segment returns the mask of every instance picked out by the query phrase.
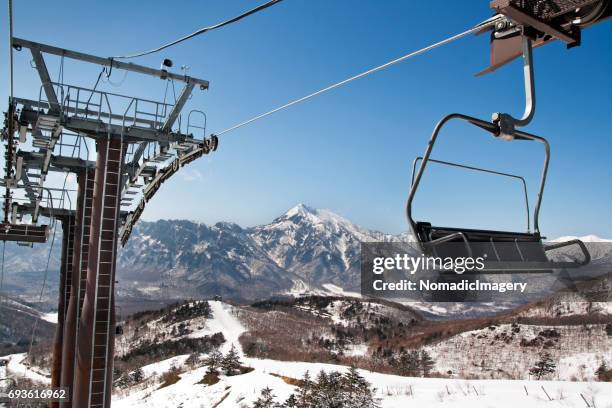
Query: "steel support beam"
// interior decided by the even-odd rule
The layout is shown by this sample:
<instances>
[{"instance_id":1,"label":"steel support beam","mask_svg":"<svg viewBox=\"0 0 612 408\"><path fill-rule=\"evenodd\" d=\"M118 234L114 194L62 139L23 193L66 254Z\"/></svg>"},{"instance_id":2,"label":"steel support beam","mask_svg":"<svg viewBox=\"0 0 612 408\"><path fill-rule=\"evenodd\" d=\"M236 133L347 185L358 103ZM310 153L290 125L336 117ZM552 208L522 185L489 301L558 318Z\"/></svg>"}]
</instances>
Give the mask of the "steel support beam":
<instances>
[{"instance_id":1,"label":"steel support beam","mask_svg":"<svg viewBox=\"0 0 612 408\"><path fill-rule=\"evenodd\" d=\"M186 140L188 136L177 133L170 132L166 133L156 129L148 129L137 127L122 127L122 125L105 123L97 120L71 117L62 119L62 125L67 129L77 133L82 133L94 138L106 138L109 133L114 137L119 138L123 135L125 142L133 142L144 141L164 143L181 142Z\"/></svg>"},{"instance_id":2,"label":"steel support beam","mask_svg":"<svg viewBox=\"0 0 612 408\"><path fill-rule=\"evenodd\" d=\"M148 142L140 142L137 147L132 156L132 160L126 164L130 179L134 179L136 176L136 172L139 166L139 162L143 155L148 145Z\"/></svg>"},{"instance_id":3,"label":"steel support beam","mask_svg":"<svg viewBox=\"0 0 612 408\"><path fill-rule=\"evenodd\" d=\"M20 120L35 124L39 113L31 108L46 109L50 109L50 104L44 101L37 101L25 98L18 98L16 97L12 99L17 103L22 104L27 108L22 109L20 115ZM107 119L129 123L135 122L137 120L132 116L127 116L104 112L95 112L91 110L87 110L82 108L75 108L74 106L64 105L63 108L64 115L83 115L87 117L88 113L91 117L99 115L102 118ZM152 127L156 125L155 121L142 118L138 118L138 123Z\"/></svg>"},{"instance_id":4,"label":"steel support beam","mask_svg":"<svg viewBox=\"0 0 612 408\"><path fill-rule=\"evenodd\" d=\"M50 156L49 170L54 171L59 171L63 172L67 171L72 172L77 172L88 167L93 169L95 162L86 160L76 157L53 155ZM16 157L23 157L24 165L27 167L32 167L41 168L45 160L45 154L39 152L19 151Z\"/></svg>"},{"instance_id":5,"label":"steel support beam","mask_svg":"<svg viewBox=\"0 0 612 408\"><path fill-rule=\"evenodd\" d=\"M85 292L89 247L91 213L94 185L94 169L83 169L77 173L78 188L74 227L73 251L71 260L73 275L70 283L71 289L64 323L63 346L62 353L61 386L69 389L70 401L72 400L75 378L74 378L76 362L76 339L78 335L78 324ZM72 402L65 402L59 405L63 408L72 408Z\"/></svg>"},{"instance_id":6,"label":"steel support beam","mask_svg":"<svg viewBox=\"0 0 612 408\"><path fill-rule=\"evenodd\" d=\"M53 46L13 37L13 46L21 48L37 49L42 52L95 64L129 71L161 78L169 78L174 80L198 85L203 89L207 89L210 83L206 80L190 77L185 75L172 73L132 63L127 63L110 58L105 58Z\"/></svg>"},{"instance_id":7,"label":"steel support beam","mask_svg":"<svg viewBox=\"0 0 612 408\"><path fill-rule=\"evenodd\" d=\"M112 389L112 373L114 349L115 324L114 293L115 273L122 170L125 157L126 146L120 138L97 138L97 158L93 198L86 291L79 323L79 334L77 340L77 356L76 379L73 396L73 407L84 408L109 408Z\"/></svg>"},{"instance_id":8,"label":"steel support beam","mask_svg":"<svg viewBox=\"0 0 612 408\"><path fill-rule=\"evenodd\" d=\"M75 223L75 215L69 215L60 218L62 225L62 242L59 289L58 308L58 320L53 345L53 355L51 375L51 387L61 387L62 358L64 329L64 324L72 287L73 269L72 257L74 249ZM51 408L55 408L59 407L59 402L55 401L51 403Z\"/></svg>"},{"instance_id":9,"label":"steel support beam","mask_svg":"<svg viewBox=\"0 0 612 408\"><path fill-rule=\"evenodd\" d=\"M34 63L39 75L46 96L52 111L59 112L59 102L56 94L42 54L40 48L35 46L30 47L30 49Z\"/></svg>"},{"instance_id":10,"label":"steel support beam","mask_svg":"<svg viewBox=\"0 0 612 408\"><path fill-rule=\"evenodd\" d=\"M26 195L31 202L38 202L40 193L37 191L35 191L33 186L29 179L29 177L27 173L23 173L22 176L22 181ZM37 187L38 191L39 187Z\"/></svg>"},{"instance_id":11,"label":"steel support beam","mask_svg":"<svg viewBox=\"0 0 612 408\"><path fill-rule=\"evenodd\" d=\"M194 139L190 136L179 133L163 132L159 129L130 126L124 127L118 124L115 124L92 118L72 117L66 115L60 123L65 128L74 132L94 138L96 138L100 135L106 136L109 132L117 137L123 136L125 141L134 142L159 142L163 143L182 142ZM41 109L45 109L49 108L49 104L22 98L13 98L17 101ZM34 111L25 109L22 113L22 119L33 122L38 114ZM119 120L125 118L121 115L102 113L101 118ZM72 113L79 114L86 112L84 109L76 109L68 106L65 110L68 114ZM143 124L148 122L152 125L153 121L142 120ZM126 117L128 123L134 118Z\"/></svg>"},{"instance_id":12,"label":"steel support beam","mask_svg":"<svg viewBox=\"0 0 612 408\"><path fill-rule=\"evenodd\" d=\"M63 209L62 208L54 209L47 207L40 206L39 211L40 215L46 217L59 217L69 215L74 212L73 210ZM34 211L34 206L29 203L27 204L19 204L17 208L17 212L21 214L32 214ZM130 213L123 209L120 214L121 219L124 219Z\"/></svg>"},{"instance_id":13,"label":"steel support beam","mask_svg":"<svg viewBox=\"0 0 612 408\"><path fill-rule=\"evenodd\" d=\"M194 83L187 83L184 87L179 98L176 102L172 110L169 114L167 119L162 128L162 132L170 132L179 115L185 104L188 100L192 92L194 87Z\"/></svg>"}]
</instances>

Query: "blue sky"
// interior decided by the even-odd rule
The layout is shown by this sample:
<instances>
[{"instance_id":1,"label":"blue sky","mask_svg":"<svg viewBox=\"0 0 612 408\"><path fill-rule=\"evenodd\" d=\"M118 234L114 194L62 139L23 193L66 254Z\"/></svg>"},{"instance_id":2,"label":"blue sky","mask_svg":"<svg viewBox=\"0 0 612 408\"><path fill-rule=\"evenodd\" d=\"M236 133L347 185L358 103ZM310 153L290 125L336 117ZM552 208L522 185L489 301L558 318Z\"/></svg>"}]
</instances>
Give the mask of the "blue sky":
<instances>
[{"instance_id":1,"label":"blue sky","mask_svg":"<svg viewBox=\"0 0 612 408\"><path fill-rule=\"evenodd\" d=\"M412 159L422 154L435 123L447 113L459 112L487 119L496 110L520 115L523 109L522 72L519 61L483 78L472 76L488 63L488 38L471 36L336 90L223 136L217 153L197 161L165 185L147 207L143 219L186 218L211 223L225 219L247 226L267 222L299 202L332 210L366 227L396 233L407 230L404 212ZM488 1L446 2L444 8L403 1L287 0L253 17L135 62L157 67L164 56L173 59L176 71L183 64L190 66L189 74L210 80L210 91L195 91L188 108L206 110L210 132L218 131L271 108L463 30L490 16ZM612 22L603 23L583 32L583 45L568 51L558 42L534 51L538 105L535 118L525 130L548 138L552 146L552 160L539 223L543 234L550 236L593 233L612 238L611 123ZM15 2L15 36L105 56L134 52L150 48L255 6L260 2L218 0L181 2L78 2ZM440 224L524 230L524 207L517 184L482 176L470 177L432 166L416 199L416 218ZM496 141L464 126L454 126L442 136L434 157L519 173L527 178L533 208L543 151L536 143ZM162 100L165 83L129 73L120 87L102 83L102 89ZM25 52L16 53L16 95L38 98L39 82ZM66 62L64 79L91 88L100 69ZM7 83L7 58L0 59L2 83ZM57 59L49 58L50 71L56 79ZM116 70L110 80L121 82L124 73ZM6 101L7 86L0 87L0 100ZM7 42L2 40L0 53L7 55ZM6 6L0 18L6 22Z\"/></svg>"}]
</instances>

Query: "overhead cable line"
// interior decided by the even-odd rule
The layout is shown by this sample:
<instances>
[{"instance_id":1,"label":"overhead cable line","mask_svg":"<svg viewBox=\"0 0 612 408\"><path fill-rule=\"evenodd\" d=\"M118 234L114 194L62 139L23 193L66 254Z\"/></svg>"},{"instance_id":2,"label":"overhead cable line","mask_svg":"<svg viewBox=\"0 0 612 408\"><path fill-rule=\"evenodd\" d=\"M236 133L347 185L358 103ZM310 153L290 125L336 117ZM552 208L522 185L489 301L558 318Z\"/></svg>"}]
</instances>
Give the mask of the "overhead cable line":
<instances>
[{"instance_id":1,"label":"overhead cable line","mask_svg":"<svg viewBox=\"0 0 612 408\"><path fill-rule=\"evenodd\" d=\"M282 110L344 85L382 70L413 57L420 55L436 48L454 41L471 34L485 29L491 26L504 17L500 15L496 15L480 23L465 31L415 51L368 70L333 84L271 110L239 123L233 126L212 134L219 136L232 131L263 118Z\"/></svg>"},{"instance_id":2,"label":"overhead cable line","mask_svg":"<svg viewBox=\"0 0 612 408\"><path fill-rule=\"evenodd\" d=\"M201 28L190 34L168 43L156 48L147 51L121 56L116 56L110 58L114 59L126 59L139 57L155 53L209 31L211 31L238 21L244 18L270 7L282 1L283 0L272 0L232 18L211 26Z\"/></svg>"},{"instance_id":3,"label":"overhead cable line","mask_svg":"<svg viewBox=\"0 0 612 408\"><path fill-rule=\"evenodd\" d=\"M13 65L13 48L12 44L13 32L13 4L12 0L8 0L8 5L9 30L9 92L11 100L13 99L13 94L14 82L13 78L14 74Z\"/></svg>"}]
</instances>

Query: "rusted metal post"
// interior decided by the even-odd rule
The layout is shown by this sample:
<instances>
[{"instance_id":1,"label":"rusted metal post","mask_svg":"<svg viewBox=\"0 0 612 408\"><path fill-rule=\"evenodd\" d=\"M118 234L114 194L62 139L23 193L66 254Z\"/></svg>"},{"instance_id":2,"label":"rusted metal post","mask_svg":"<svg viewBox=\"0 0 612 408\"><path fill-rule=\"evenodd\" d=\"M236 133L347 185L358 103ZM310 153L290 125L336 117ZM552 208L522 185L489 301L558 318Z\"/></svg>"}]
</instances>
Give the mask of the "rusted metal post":
<instances>
[{"instance_id":1,"label":"rusted metal post","mask_svg":"<svg viewBox=\"0 0 612 408\"><path fill-rule=\"evenodd\" d=\"M118 223L120 204L120 190L125 150L125 145L121 139L107 137L96 140L97 153L89 245L86 291L79 323L77 343L77 363L72 406L80 408L110 408L115 328L114 292L116 254L118 239Z\"/></svg>"}]
</instances>

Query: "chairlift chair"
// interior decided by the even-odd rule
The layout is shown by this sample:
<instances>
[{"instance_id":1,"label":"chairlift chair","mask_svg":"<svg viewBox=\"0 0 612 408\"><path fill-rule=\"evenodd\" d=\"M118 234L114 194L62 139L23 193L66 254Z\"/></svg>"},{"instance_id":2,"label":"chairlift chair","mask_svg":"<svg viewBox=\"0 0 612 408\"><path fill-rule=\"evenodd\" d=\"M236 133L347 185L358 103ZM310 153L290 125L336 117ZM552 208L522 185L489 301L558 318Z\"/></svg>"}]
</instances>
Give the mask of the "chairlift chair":
<instances>
[{"instance_id":1,"label":"chairlift chair","mask_svg":"<svg viewBox=\"0 0 612 408\"><path fill-rule=\"evenodd\" d=\"M10 223L0 223L0 241L15 241L20 245L29 246L33 243L45 243L49 235L49 227L46 225L34 225Z\"/></svg>"},{"instance_id":2,"label":"chairlift chair","mask_svg":"<svg viewBox=\"0 0 612 408\"><path fill-rule=\"evenodd\" d=\"M424 254L432 256L449 257L484 257L486 268L478 273L541 272L552 272L552 269L579 267L590 263L590 255L584 243L577 239L559 243L545 245L539 227L539 214L547 175L550 156L549 142L544 138L516 129L530 122L535 110L535 94L531 56L531 42L529 38L523 37L523 49L526 96L526 109L522 119L516 119L507 114L495 113L491 122L463 114L455 113L445 116L435 127L424 155L416 158L413 164L412 182L406 205L406 214L410 228ZM413 201L425 170L430 162L476 172L483 172L500 176L516 178L523 183L527 212L527 228L526 232L503 231L442 226L433 226L430 222L414 220L412 214ZM432 159L431 155L440 132L450 121L463 121L486 131L496 138L507 141L534 141L544 145L545 155L538 193L533 215L533 231L530 230L529 206L525 182L523 178L514 174L504 173L482 168ZM550 250L577 245L583 254L583 260L572 262L552 262L547 255Z\"/></svg>"}]
</instances>

